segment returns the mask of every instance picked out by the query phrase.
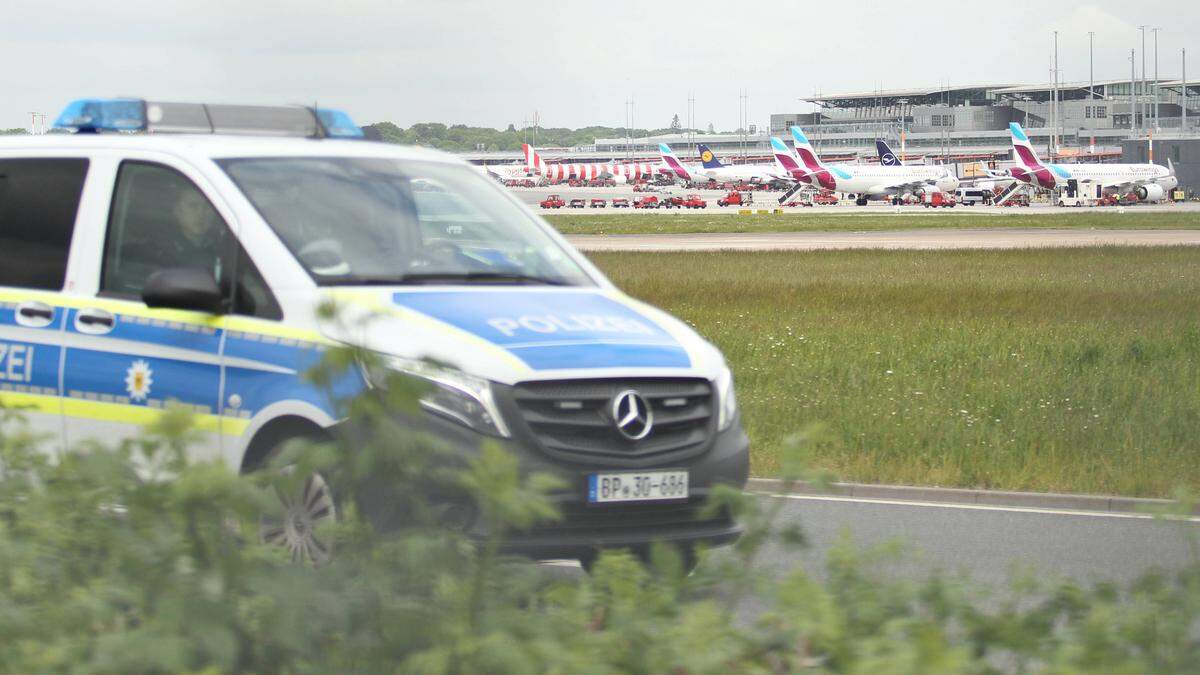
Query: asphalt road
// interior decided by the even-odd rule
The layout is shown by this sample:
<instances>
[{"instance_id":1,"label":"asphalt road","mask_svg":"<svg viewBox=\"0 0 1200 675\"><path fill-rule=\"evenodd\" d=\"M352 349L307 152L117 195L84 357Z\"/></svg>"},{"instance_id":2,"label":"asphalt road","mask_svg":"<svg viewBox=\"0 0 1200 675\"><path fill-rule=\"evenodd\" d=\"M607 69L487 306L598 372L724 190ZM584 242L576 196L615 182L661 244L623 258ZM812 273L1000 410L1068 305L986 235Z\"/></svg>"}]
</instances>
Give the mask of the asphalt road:
<instances>
[{"instance_id":1,"label":"asphalt road","mask_svg":"<svg viewBox=\"0 0 1200 675\"><path fill-rule=\"evenodd\" d=\"M1101 245L1200 245L1200 230L1092 230L1070 229L930 229L874 232L780 232L619 235L571 235L567 237L574 246L585 251L694 251L735 250L754 251L777 250L884 249L995 249L1096 246Z\"/></svg>"},{"instance_id":2,"label":"asphalt road","mask_svg":"<svg viewBox=\"0 0 1200 675\"><path fill-rule=\"evenodd\" d=\"M906 556L886 569L899 577L920 578L935 570L963 574L992 588L1002 588L1016 570L1033 571L1044 580L1069 579L1084 584L1100 581L1128 582L1150 569L1177 570L1190 561L1189 537L1200 537L1200 519L1167 522L1144 515L934 503L864 500L841 497L797 495L786 497L781 519L801 524L810 545L799 553L769 545L760 559L764 570L780 574L801 564L812 571L824 570L829 549L847 533L859 548L899 542L904 548ZM574 563L560 563L555 573L569 576L583 573Z\"/></svg>"}]
</instances>

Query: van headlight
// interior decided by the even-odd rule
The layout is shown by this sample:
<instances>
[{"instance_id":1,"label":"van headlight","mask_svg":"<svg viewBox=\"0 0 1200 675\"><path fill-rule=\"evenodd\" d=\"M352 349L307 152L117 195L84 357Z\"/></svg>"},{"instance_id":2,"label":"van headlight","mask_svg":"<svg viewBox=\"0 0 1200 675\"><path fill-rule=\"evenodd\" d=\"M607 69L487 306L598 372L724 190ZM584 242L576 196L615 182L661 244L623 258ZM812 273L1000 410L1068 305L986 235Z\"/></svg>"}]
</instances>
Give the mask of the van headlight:
<instances>
[{"instance_id":1,"label":"van headlight","mask_svg":"<svg viewBox=\"0 0 1200 675\"><path fill-rule=\"evenodd\" d=\"M428 361L395 357L384 357L380 363L388 369L407 376L414 377L429 385L427 390L421 394L418 400L420 405L429 412L452 420L481 433L508 438L510 433L499 412L494 398L490 381L474 376L453 368ZM387 382L386 373L371 373L372 368L367 368L367 377L373 386L382 387Z\"/></svg>"},{"instance_id":2,"label":"van headlight","mask_svg":"<svg viewBox=\"0 0 1200 675\"><path fill-rule=\"evenodd\" d=\"M723 431L729 428L736 416L737 406L733 383L733 375L727 366L722 369L715 382L718 401L718 431Z\"/></svg>"}]
</instances>

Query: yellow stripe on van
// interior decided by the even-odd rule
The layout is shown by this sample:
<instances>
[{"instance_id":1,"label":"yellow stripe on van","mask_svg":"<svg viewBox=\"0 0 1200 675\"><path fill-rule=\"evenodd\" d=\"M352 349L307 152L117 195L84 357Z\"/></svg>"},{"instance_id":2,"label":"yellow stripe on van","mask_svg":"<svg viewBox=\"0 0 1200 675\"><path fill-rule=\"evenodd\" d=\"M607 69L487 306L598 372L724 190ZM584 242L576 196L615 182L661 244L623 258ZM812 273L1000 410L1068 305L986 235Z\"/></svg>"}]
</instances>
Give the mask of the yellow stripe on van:
<instances>
[{"instance_id":1,"label":"yellow stripe on van","mask_svg":"<svg viewBox=\"0 0 1200 675\"><path fill-rule=\"evenodd\" d=\"M148 426L156 422L165 413L165 409L42 395L8 392L2 392L0 396L0 404L7 408L99 421L114 422L139 426ZM194 429L233 436L242 436L250 425L250 420L207 414L193 414Z\"/></svg>"}]
</instances>

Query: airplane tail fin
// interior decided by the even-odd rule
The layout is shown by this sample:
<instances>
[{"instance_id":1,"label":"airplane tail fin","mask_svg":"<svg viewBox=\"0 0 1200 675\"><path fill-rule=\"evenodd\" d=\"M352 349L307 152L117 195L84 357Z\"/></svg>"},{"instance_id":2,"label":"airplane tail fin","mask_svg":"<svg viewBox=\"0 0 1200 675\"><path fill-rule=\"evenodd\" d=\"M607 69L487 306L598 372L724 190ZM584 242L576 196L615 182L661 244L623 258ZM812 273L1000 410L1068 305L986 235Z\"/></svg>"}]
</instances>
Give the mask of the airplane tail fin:
<instances>
[{"instance_id":1,"label":"airplane tail fin","mask_svg":"<svg viewBox=\"0 0 1200 675\"><path fill-rule=\"evenodd\" d=\"M879 139L876 142L877 151L879 156L880 164L884 166L901 166L904 164L900 159L892 150L886 141Z\"/></svg>"},{"instance_id":2,"label":"airplane tail fin","mask_svg":"<svg viewBox=\"0 0 1200 675\"><path fill-rule=\"evenodd\" d=\"M704 168L708 169L719 168L724 166L710 149L705 144L700 144L698 147L700 158Z\"/></svg>"},{"instance_id":3,"label":"airplane tail fin","mask_svg":"<svg viewBox=\"0 0 1200 675\"><path fill-rule=\"evenodd\" d=\"M662 162L674 176L686 181L691 179L691 175L675 155L668 145L660 142L659 147Z\"/></svg>"},{"instance_id":4,"label":"airplane tail fin","mask_svg":"<svg viewBox=\"0 0 1200 675\"><path fill-rule=\"evenodd\" d=\"M1175 176L1176 174L1175 168L1171 159L1168 156L1167 160L1167 164L1170 176Z\"/></svg>"},{"instance_id":5,"label":"airplane tail fin","mask_svg":"<svg viewBox=\"0 0 1200 675\"><path fill-rule=\"evenodd\" d=\"M803 168L794 152L779 138L774 136L770 138L770 142L777 165L788 175L799 181L808 172Z\"/></svg>"},{"instance_id":6,"label":"airplane tail fin","mask_svg":"<svg viewBox=\"0 0 1200 675\"><path fill-rule=\"evenodd\" d=\"M522 149L524 153L526 168L537 173L544 173L545 168L545 164L541 157L531 145L527 144L523 144Z\"/></svg>"},{"instance_id":7,"label":"airplane tail fin","mask_svg":"<svg viewBox=\"0 0 1200 675\"><path fill-rule=\"evenodd\" d=\"M796 126L792 126L791 131L795 144L795 148L796 152L804 166L811 172L820 170L824 168L815 150L800 127Z\"/></svg>"},{"instance_id":8,"label":"airplane tail fin","mask_svg":"<svg viewBox=\"0 0 1200 675\"><path fill-rule=\"evenodd\" d=\"M1009 126L1014 150L1014 159L1029 169L1035 169L1043 167L1041 160L1037 157L1036 153L1028 137L1019 124L1015 122L1011 122Z\"/></svg>"}]
</instances>

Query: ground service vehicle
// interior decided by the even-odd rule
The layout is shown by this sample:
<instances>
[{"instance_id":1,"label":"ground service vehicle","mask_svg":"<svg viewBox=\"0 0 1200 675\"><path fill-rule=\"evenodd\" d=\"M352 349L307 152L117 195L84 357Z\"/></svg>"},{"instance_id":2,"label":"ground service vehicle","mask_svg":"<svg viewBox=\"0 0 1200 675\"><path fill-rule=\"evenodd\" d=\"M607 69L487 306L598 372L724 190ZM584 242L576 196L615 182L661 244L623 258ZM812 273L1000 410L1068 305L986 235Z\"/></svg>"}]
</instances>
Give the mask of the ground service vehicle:
<instances>
[{"instance_id":1,"label":"ground service vehicle","mask_svg":"<svg viewBox=\"0 0 1200 675\"><path fill-rule=\"evenodd\" d=\"M707 202L701 198L698 194L689 194L684 200L682 205L687 208L694 209L703 209L707 207Z\"/></svg>"},{"instance_id":2,"label":"ground service vehicle","mask_svg":"<svg viewBox=\"0 0 1200 675\"><path fill-rule=\"evenodd\" d=\"M812 199L812 203L820 205L836 205L839 200L835 193L828 191L821 191L813 195Z\"/></svg>"},{"instance_id":3,"label":"ground service vehicle","mask_svg":"<svg viewBox=\"0 0 1200 675\"><path fill-rule=\"evenodd\" d=\"M725 197L719 198L717 202L719 206L742 205L749 204L751 200L751 196L735 190L728 193Z\"/></svg>"},{"instance_id":4,"label":"ground service vehicle","mask_svg":"<svg viewBox=\"0 0 1200 675\"><path fill-rule=\"evenodd\" d=\"M337 398L376 395L399 377L423 383L419 409L390 411L404 427L434 435L458 457L470 457L486 441L513 453L523 470L558 474L565 486L553 494L563 519L504 536L504 549L541 558L590 558L602 547L628 547L638 552L659 539L686 548L698 542L730 543L740 532L728 513L701 513L701 504L718 483L742 488L748 474L748 439L741 427L730 371L719 351L686 324L621 292L547 223L464 161L439 151L357 140L363 132L342 112L302 107L207 106L119 99L77 101L56 122L81 133L5 137L0 149L0 404L27 408L29 426L51 453L135 437L173 402L194 412L199 438L194 457L221 459L236 469L252 471L292 438L362 437L358 421L340 416ZM314 473L295 494L281 496L282 519L262 535L300 558L322 561L331 555L319 527L337 516L337 486ZM326 350L340 344L354 344L377 356L321 388L304 377ZM359 505L381 527L403 525L393 494L382 484L375 499ZM464 532L476 538L488 534L471 503L446 495ZM318 309L335 300L342 310L332 321Z\"/></svg>"},{"instance_id":5,"label":"ground service vehicle","mask_svg":"<svg viewBox=\"0 0 1200 675\"><path fill-rule=\"evenodd\" d=\"M540 202L540 206L544 209L553 208L562 208L567 203L557 194L552 194Z\"/></svg>"},{"instance_id":6,"label":"ground service vehicle","mask_svg":"<svg viewBox=\"0 0 1200 675\"><path fill-rule=\"evenodd\" d=\"M569 208L585 208L586 204L586 200L582 198L575 198L571 199L568 205Z\"/></svg>"},{"instance_id":7,"label":"ground service vehicle","mask_svg":"<svg viewBox=\"0 0 1200 675\"><path fill-rule=\"evenodd\" d=\"M660 208L682 208L684 203L683 197L667 195L660 200L658 206Z\"/></svg>"},{"instance_id":8,"label":"ground service vehicle","mask_svg":"<svg viewBox=\"0 0 1200 675\"><path fill-rule=\"evenodd\" d=\"M979 204L985 204L989 202L991 198L990 191L976 188L960 188L955 191L955 197L957 202L965 206Z\"/></svg>"},{"instance_id":9,"label":"ground service vehicle","mask_svg":"<svg viewBox=\"0 0 1200 675\"><path fill-rule=\"evenodd\" d=\"M659 200L657 196L649 195L651 196L645 196L637 200L633 203L633 207L639 209L654 208L658 208Z\"/></svg>"},{"instance_id":10,"label":"ground service vehicle","mask_svg":"<svg viewBox=\"0 0 1200 675\"><path fill-rule=\"evenodd\" d=\"M607 203L606 199L600 198L594 198L590 200L590 208L602 208L606 207Z\"/></svg>"},{"instance_id":11,"label":"ground service vehicle","mask_svg":"<svg viewBox=\"0 0 1200 675\"><path fill-rule=\"evenodd\" d=\"M936 207L952 208L956 205L954 199L950 194L939 191L926 191L922 203L925 208L938 208Z\"/></svg>"},{"instance_id":12,"label":"ground service vehicle","mask_svg":"<svg viewBox=\"0 0 1200 675\"><path fill-rule=\"evenodd\" d=\"M626 198L614 198L612 201L612 208L629 208L630 204L629 200Z\"/></svg>"}]
</instances>

